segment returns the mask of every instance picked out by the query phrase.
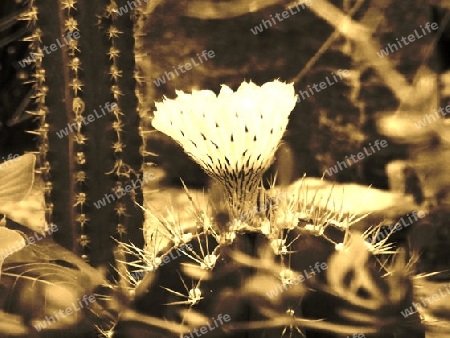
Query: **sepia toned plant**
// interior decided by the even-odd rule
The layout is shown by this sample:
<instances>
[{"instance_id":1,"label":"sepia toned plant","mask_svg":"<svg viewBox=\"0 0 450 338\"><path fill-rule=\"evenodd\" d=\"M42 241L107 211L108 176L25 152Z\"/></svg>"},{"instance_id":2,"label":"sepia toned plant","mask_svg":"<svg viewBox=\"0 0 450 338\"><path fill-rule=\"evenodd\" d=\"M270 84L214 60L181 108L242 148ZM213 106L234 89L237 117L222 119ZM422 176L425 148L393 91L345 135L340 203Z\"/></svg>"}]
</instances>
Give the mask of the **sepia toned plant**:
<instances>
[{"instance_id":1,"label":"sepia toned plant","mask_svg":"<svg viewBox=\"0 0 450 338\"><path fill-rule=\"evenodd\" d=\"M134 90L140 78L133 49L139 50L139 22L144 6L134 6L132 15L117 15L117 8L127 7L129 2L122 0L104 0L95 2L80 0L30 0L20 19L26 21L31 34L27 39L32 57L22 64L34 69L33 91L36 98L34 108L28 112L40 121L39 129L30 132L38 136L38 171L45 183L45 217L47 224L55 223L62 230L53 235L55 242L78 255L94 266L108 266L114 263L113 251L115 244L114 239L131 240L137 245L142 245L143 239L141 229L144 221L142 211L135 203L142 203L143 198L142 189L137 188L101 208L94 208L93 203L115 190L116 186L127 186L142 177L143 156L142 137L139 128L139 91Z\"/></svg>"},{"instance_id":2,"label":"sepia toned plant","mask_svg":"<svg viewBox=\"0 0 450 338\"><path fill-rule=\"evenodd\" d=\"M173 138L195 162L199 164L206 173L220 182L230 200L236 203L244 202L252 206L256 204L257 191L262 175L273 162L275 153L287 126L288 118L296 103L296 98L293 84L287 84L276 80L259 86L251 82L243 82L235 92L223 84L218 96L210 90L194 91L190 95L178 90L176 99L168 99L156 104L155 118L151 121L155 128Z\"/></svg>"},{"instance_id":3,"label":"sepia toned plant","mask_svg":"<svg viewBox=\"0 0 450 338\"><path fill-rule=\"evenodd\" d=\"M19 233L0 228L6 239L0 247L17 240L27 248L3 265L1 286L10 291L2 309L17 315L14 330L4 328L11 319L1 312L0 332L24 336L53 336L164 337L260 338L340 338L352 336L378 338L424 338L421 313L405 317L400 313L413 302L413 271L402 250L395 250L391 242L367 240L380 231L378 226L361 233L353 227L367 215L354 214L325 194L310 194L305 180L282 191L273 183L269 189L264 188L263 175L273 163L297 100L293 84L276 80L259 85L244 81L235 91L223 84L218 94L210 90L176 91L177 98L157 102L152 122L154 128L172 138L214 181L204 201L197 201L182 180L189 205L188 211L167 206L164 211L144 205L143 191L133 183L143 179L144 140L140 118L147 116L139 86L144 81L138 65L148 54L141 40L143 34L144 1L107 0L28 0L20 19L29 22L30 57L19 65L34 68L33 88L35 105L28 113L35 117L40 127L30 133L38 136L38 170L44 181L46 224L57 223L60 229L54 236L54 241L82 258L78 261L55 244L29 246ZM234 17L282 2L275 0L249 4L239 1L194 1L179 4L177 11L196 19L220 19ZM0 173L0 204L10 196L20 198L29 186L29 169L35 165L33 154L19 158L16 176L26 178L19 182L8 169ZM70 317L44 332L36 332L39 320L91 294L99 299L80 316ZM360 3L344 16L336 15L335 6L312 6L313 13L334 13L332 26L340 27L343 19L354 28L352 17L359 7ZM357 29L339 29L330 37L353 35ZM335 121L320 113L322 122L338 130ZM350 122L344 135L360 136ZM359 78L354 79L353 100L359 92ZM107 197L108 204L100 209L94 202ZM148 4L153 9L163 1L156 0ZM114 199L113 191L121 191L123 197ZM44 305L26 308L29 303Z\"/></svg>"},{"instance_id":4,"label":"sepia toned plant","mask_svg":"<svg viewBox=\"0 0 450 338\"><path fill-rule=\"evenodd\" d=\"M225 85L217 96L211 91L177 92L178 98L157 104L153 126L170 136L223 188L224 194L214 192L214 185L207 202L197 202L184 185L191 207L188 212L195 220L195 224L183 224L183 220L168 208L166 215L144 208L153 226L146 229L146 246L144 250L122 242L122 247L137 258L132 264L136 272L147 271L141 281L129 281L136 287L132 305L138 312L146 315L147 331L152 337L187 336L221 314L228 314L231 321L205 334L206 337L340 337L358 333L373 337L422 337L418 316L403 320L399 313L412 297L411 273L404 266L400 255L389 264L383 259L394 254L388 243L371 243L366 240L367 236L350 228L364 217L350 214L341 207L335 209L335 202L328 196L308 194L308 186L302 182L295 188L283 193L273 186L266 191L262 185L262 175L272 163L275 151L286 129L289 114L295 104L293 85L272 81L261 86L245 82L234 92ZM115 329L115 337L126 337L129 333L131 318L121 318ZM160 318L170 322L166 329L156 324ZM401 291L396 288L399 283L405 286Z\"/></svg>"}]
</instances>

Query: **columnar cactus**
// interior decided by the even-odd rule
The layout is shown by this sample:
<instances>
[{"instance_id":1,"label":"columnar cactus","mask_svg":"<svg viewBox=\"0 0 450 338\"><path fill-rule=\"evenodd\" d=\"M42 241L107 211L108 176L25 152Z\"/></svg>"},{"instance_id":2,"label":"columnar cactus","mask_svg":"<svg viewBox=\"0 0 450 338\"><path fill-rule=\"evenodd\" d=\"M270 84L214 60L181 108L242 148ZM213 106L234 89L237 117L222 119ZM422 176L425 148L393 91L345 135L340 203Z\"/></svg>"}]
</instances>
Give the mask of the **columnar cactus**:
<instances>
[{"instance_id":1,"label":"columnar cactus","mask_svg":"<svg viewBox=\"0 0 450 338\"><path fill-rule=\"evenodd\" d=\"M298 189L277 195L276 189L261 190L261 176L273 159L274 152L285 130L289 114L295 104L294 86L275 81L260 87L252 83L243 83L235 93L225 85L218 96L209 91L192 92L192 96L178 91L178 98L157 104L153 125L176 140L184 149L219 185L221 194L211 194L209 205L198 205L187 190L196 224L188 227L172 214L162 216L150 212L156 226L146 234L146 251L124 245L141 258L141 271L148 272L141 281L131 280L136 283L134 307L152 318L141 321L151 325L146 332L151 337L288 337L341 337L423 337L417 314L405 319L399 314L412 300L411 272L407 269L401 255L395 255L392 264L381 263L380 255L390 254L388 245L367 240L377 228L363 234L351 231L351 226L359 219L340 210L330 211L335 201L329 201L328 210L318 199L309 197L303 183ZM124 319L116 327L116 337L126 337L142 333ZM160 325L161 318L173 324ZM141 319L129 317L128 322Z\"/></svg>"},{"instance_id":2,"label":"columnar cactus","mask_svg":"<svg viewBox=\"0 0 450 338\"><path fill-rule=\"evenodd\" d=\"M125 241L132 240L136 245L143 244L142 231L143 213L136 203L143 204L142 175L143 155L141 135L139 129L138 98L136 92L136 80L140 77L135 65L135 37L140 36L134 24L142 9L141 1L111 0L92 1L88 0L31 0L29 10L21 19L29 20L33 31L29 39L35 68L36 109L30 113L40 117L40 127L36 132L40 138L39 150L40 172L45 182L46 222L57 224L60 231L54 234L55 241L78 254L95 266L112 261L113 237Z\"/></svg>"}]
</instances>

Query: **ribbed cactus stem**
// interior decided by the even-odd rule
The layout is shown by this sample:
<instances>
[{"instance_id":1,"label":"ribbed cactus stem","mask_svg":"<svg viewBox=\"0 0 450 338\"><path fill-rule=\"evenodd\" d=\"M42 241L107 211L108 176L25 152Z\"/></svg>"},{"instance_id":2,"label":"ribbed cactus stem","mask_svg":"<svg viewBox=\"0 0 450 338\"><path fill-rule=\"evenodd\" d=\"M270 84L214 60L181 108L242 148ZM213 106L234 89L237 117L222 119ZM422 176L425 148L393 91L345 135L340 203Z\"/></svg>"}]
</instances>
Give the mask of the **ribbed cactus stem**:
<instances>
[{"instance_id":1,"label":"ribbed cactus stem","mask_svg":"<svg viewBox=\"0 0 450 338\"><path fill-rule=\"evenodd\" d=\"M47 46L48 51L55 42L58 48L42 58L42 68L36 70L45 74L45 114L42 119L48 129L46 135L42 132L40 152L43 164L47 163L48 173L44 175L46 186L47 221L57 224L60 230L54 234L55 241L75 252L95 266L113 261L113 237L123 241L131 240L137 245L143 245L142 225L144 216L135 202L142 204L143 197L141 184L135 184L141 177L142 156L140 152L142 144L139 127L138 103L135 92L135 72L133 20L130 14L118 15L116 9L127 5L127 1L51 0L39 0L35 2L38 17L37 24L41 32L42 46ZM68 136L61 134L62 129L67 132Z\"/></svg>"}]
</instances>

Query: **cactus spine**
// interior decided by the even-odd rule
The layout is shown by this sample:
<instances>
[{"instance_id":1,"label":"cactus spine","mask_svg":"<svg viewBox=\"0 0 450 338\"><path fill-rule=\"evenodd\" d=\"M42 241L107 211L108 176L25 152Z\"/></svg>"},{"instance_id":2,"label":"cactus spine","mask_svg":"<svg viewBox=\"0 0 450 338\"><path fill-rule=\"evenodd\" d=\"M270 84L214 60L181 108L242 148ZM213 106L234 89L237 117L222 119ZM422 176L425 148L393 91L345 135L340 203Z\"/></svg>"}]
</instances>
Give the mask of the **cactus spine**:
<instances>
[{"instance_id":1,"label":"cactus spine","mask_svg":"<svg viewBox=\"0 0 450 338\"><path fill-rule=\"evenodd\" d=\"M392 257L392 263L384 263L385 256L394 253L388 243L368 240L378 228L374 228L362 234L350 227L362 218L345 211L343 202L323 193L309 194L305 182L281 195L277 189L257 190L262 184L260 175L269 167L277 147L286 129L288 117L294 106L296 98L293 85L274 81L259 85L243 82L235 93L225 84L218 95L210 91L177 92L178 97L157 103L152 125L158 130L172 137L218 184L218 195L211 194L208 203L197 202L185 187L195 224L189 227L169 209L165 215L149 212L160 227L146 237L146 251L127 246L142 261L134 265L147 273L137 284L133 306L148 316L145 320L121 318L115 328L115 338L135 336L131 328L139 321L147 323L147 335L153 337L192 337L200 331L203 337L225 338L258 337L276 337L339 338L355 334L377 338L409 337L424 338L418 314L405 318L398 314L413 300L411 274L400 251ZM216 318L229 317L229 322L216 323ZM158 323L162 319L172 324L163 326Z\"/></svg>"},{"instance_id":2,"label":"cactus spine","mask_svg":"<svg viewBox=\"0 0 450 338\"><path fill-rule=\"evenodd\" d=\"M114 244L113 237L123 241L132 240L137 246L143 243L142 227L143 215L135 202L142 204L143 196L139 181L142 177L143 151L139 127L138 98L136 92L136 81L138 74L135 65L135 20L141 13L141 7L129 8L130 13L119 12L119 8L128 8L125 0L102 0L93 2L89 0L35 0L30 2L30 9L23 19L29 20L34 30L30 38L35 57L36 79L36 110L30 113L40 117L41 125L36 132L40 137L39 152L41 173L45 182L46 222L57 224L60 231L54 234L55 241L78 254L94 266L113 261L112 249ZM101 199L105 205L98 204ZM60 133L65 130L66 135Z\"/></svg>"}]
</instances>

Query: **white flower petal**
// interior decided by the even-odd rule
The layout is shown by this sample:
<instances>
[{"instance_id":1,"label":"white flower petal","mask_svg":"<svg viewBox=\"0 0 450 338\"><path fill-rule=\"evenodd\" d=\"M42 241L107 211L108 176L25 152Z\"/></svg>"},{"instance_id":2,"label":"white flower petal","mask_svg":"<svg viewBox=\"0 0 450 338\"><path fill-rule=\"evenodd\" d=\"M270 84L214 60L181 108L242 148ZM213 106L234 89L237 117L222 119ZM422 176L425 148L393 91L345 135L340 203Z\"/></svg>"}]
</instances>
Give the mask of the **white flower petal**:
<instances>
[{"instance_id":1,"label":"white flower petal","mask_svg":"<svg viewBox=\"0 0 450 338\"><path fill-rule=\"evenodd\" d=\"M227 85L222 85L218 97L210 90L193 91L191 95L180 91L176 91L178 97L172 100L165 98L162 103L156 103L155 116L152 123L155 128L168 135L180 144L186 152L209 174L218 179L230 189L257 189L251 185L259 183L257 179L271 164L277 147L286 129L289 115L296 103L296 98L293 84L287 84L277 80L258 86L252 82L243 82L234 93Z\"/></svg>"}]
</instances>

